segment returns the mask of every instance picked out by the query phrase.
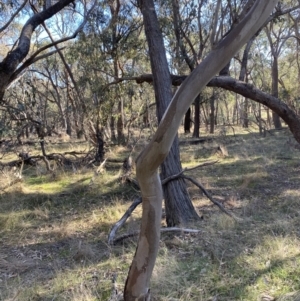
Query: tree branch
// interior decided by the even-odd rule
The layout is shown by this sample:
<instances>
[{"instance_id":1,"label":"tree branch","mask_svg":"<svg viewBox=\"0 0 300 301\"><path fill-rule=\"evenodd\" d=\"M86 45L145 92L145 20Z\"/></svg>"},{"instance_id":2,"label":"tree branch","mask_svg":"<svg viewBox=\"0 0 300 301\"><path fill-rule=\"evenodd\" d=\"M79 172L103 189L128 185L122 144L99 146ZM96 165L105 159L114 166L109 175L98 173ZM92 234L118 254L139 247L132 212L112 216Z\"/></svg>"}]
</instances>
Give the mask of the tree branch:
<instances>
[{"instance_id":1,"label":"tree branch","mask_svg":"<svg viewBox=\"0 0 300 301\"><path fill-rule=\"evenodd\" d=\"M240 81L233 78L229 76L216 76L210 80L207 84L208 87L218 87L241 95L245 97L253 100L264 105L272 110L280 116L288 125L295 139L300 143L300 118L289 106L279 99L267 93L262 91L255 87L251 84ZM124 80L134 80L140 84L145 82L152 83L153 79L152 74L145 74L138 77L124 78ZM184 81L188 77L185 75L171 75L172 84L175 86L180 86ZM118 82L122 82L121 78Z\"/></svg>"},{"instance_id":2,"label":"tree branch","mask_svg":"<svg viewBox=\"0 0 300 301\"><path fill-rule=\"evenodd\" d=\"M221 203L214 199L210 193L197 181L193 179L194 178L188 176L182 175L181 177L188 180L198 187L212 203L219 207L219 209L229 216L236 220L236 221L240 221L243 220L237 217L232 213L227 210Z\"/></svg>"},{"instance_id":3,"label":"tree branch","mask_svg":"<svg viewBox=\"0 0 300 301\"><path fill-rule=\"evenodd\" d=\"M16 13L13 13L11 17L4 26L0 28L0 33L4 31L10 24L13 20L19 13L22 10L26 4L28 0L24 0L24 1L21 5L15 12Z\"/></svg>"},{"instance_id":4,"label":"tree branch","mask_svg":"<svg viewBox=\"0 0 300 301\"><path fill-rule=\"evenodd\" d=\"M16 70L18 66L27 55L29 51L31 42L31 38L34 31L41 23L50 18L65 7L75 0L61 0L57 2L57 3L45 10L32 16L26 23L22 29L17 47L13 50L7 54L7 55L4 59L0 64L0 102L3 98L5 90L11 81L11 77Z\"/></svg>"},{"instance_id":5,"label":"tree branch","mask_svg":"<svg viewBox=\"0 0 300 301\"><path fill-rule=\"evenodd\" d=\"M91 13L92 9L94 9L95 5L96 4L94 4L85 17L85 18L78 28L75 31L72 35L58 40L54 41L51 36L43 22L40 24L44 25L44 26L48 33L52 42L47 45L46 45L38 50L19 67L11 76L10 80L12 81L24 70L36 61L35 59L38 54L47 49L51 47L56 47L56 52L60 53L61 55L61 50L64 48L58 48L57 45L61 43L65 42L71 39L74 39L83 28L86 24L88 15Z\"/></svg>"},{"instance_id":6,"label":"tree branch","mask_svg":"<svg viewBox=\"0 0 300 301\"><path fill-rule=\"evenodd\" d=\"M190 233L194 233L196 234L202 231L197 229L192 229L176 227L168 227L166 228L161 228L160 231L162 233L173 232ZM118 237L111 242L111 245L114 245L124 240L125 239L132 237L137 236L141 233L140 232L139 230L129 233L126 233Z\"/></svg>"}]
</instances>

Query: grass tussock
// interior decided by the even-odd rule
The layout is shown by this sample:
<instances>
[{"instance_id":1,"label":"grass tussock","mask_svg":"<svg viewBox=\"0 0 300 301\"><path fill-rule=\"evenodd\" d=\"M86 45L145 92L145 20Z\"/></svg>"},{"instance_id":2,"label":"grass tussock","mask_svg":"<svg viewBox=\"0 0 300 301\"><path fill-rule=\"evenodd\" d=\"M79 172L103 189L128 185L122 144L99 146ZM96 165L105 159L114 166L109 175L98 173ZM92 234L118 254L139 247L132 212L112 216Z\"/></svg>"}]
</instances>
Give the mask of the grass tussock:
<instances>
[{"instance_id":1,"label":"grass tussock","mask_svg":"<svg viewBox=\"0 0 300 301\"><path fill-rule=\"evenodd\" d=\"M187 142L192 139L182 135L181 158L183 167L192 167L209 160L218 160L218 163L189 171L188 175L193 177L203 185L218 202L243 220L237 222L218 210L203 194L198 188L187 182L188 190L195 207L204 219L190 226L202 230L197 234L164 233L161 238L160 247L151 285L152 299L158 301L206 301L210 300L227 301L237 300L258 301L300 301L300 189L300 151L289 144L290 135L286 129L263 138L256 133L235 129L234 135L230 132L225 134L221 131L214 136L210 135L207 141L196 146ZM120 181L121 165L107 164L104 173L96 174L93 169L85 167L65 168L53 165L53 172L48 172L44 166L24 168L21 181L15 181L17 170L3 169L0 188L0 300L75 300L109 300L115 278L118 291L122 292L127 274L135 249L136 238L130 238L113 247L107 246L107 236L111 227L124 213L138 193L134 187ZM49 152L89 150L89 146L84 143L60 142L56 145L46 144ZM119 233L129 233L139 228L141 211L139 206ZM128 147L111 147L108 151L108 157L121 162L129 153ZM141 149L146 141L146 136L141 138L134 151ZM226 157L217 151L220 144L227 150ZM39 152L38 147L29 152ZM14 158L9 154L4 158Z\"/></svg>"}]
</instances>

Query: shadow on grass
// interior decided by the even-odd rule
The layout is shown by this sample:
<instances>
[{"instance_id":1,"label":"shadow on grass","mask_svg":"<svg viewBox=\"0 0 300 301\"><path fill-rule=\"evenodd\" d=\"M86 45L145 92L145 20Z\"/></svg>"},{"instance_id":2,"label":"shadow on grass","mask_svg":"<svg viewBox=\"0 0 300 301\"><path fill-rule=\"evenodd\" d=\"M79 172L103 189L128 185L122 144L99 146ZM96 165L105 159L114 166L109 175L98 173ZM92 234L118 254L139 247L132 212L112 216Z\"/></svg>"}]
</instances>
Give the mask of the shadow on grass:
<instances>
[{"instance_id":1,"label":"shadow on grass","mask_svg":"<svg viewBox=\"0 0 300 301\"><path fill-rule=\"evenodd\" d=\"M263 292L275 297L285 292L299 290L299 253L300 205L297 187L300 183L299 170L296 165L289 163L298 161L299 155L289 155L292 160L286 160L285 148L280 148L277 141L272 138L248 140L252 137L246 135L233 138L227 143L230 157L220 160L220 164L193 171L192 175L198 179L206 178L211 186L207 189L213 194L227 197L231 193L237 196L241 206L228 208L244 219L242 223L236 223L229 219L212 206L209 215L197 226L203 230L199 235L191 235L163 236L159 255L153 278L153 296L156 300L260 300ZM5 301L17 296L17 300L108 300L112 286L111 280L115 272L118 274L118 282L122 288L135 247L129 242L111 248L106 245L108 230L118 220L128 207L136 193L130 186L123 186L115 179L92 183L89 177L83 177L70 183L66 182L54 193L33 192L20 187L14 191L0 195L0 241L0 299ZM27 183L36 187L45 183L56 186L56 180L49 181L45 178ZM127 225L125 231L138 226L139 216L135 215ZM191 196L199 195L199 190Z\"/></svg>"},{"instance_id":2,"label":"shadow on grass","mask_svg":"<svg viewBox=\"0 0 300 301\"><path fill-rule=\"evenodd\" d=\"M110 228L121 216L133 199L136 192L128 185L123 185L117 180L106 181L106 192L102 192L97 183L90 185L90 181L85 178L73 182L56 193L31 192L23 184L19 184L10 192L3 193L0 197L0 206L1 210L0 219L0 300L8 300L19 292L19 296L16 300L51 300L56 296L67 294L64 300L71 300L72 293L68 292L70 287L83 284L77 280L84 281L84 271L95 270L97 265L101 265L108 270L117 270L116 263L110 263L111 259L123 255L125 246L112 248L107 245L107 236ZM97 293L102 296L105 289L99 283L94 288L95 280L104 276L98 274L97 273L89 279L89 283ZM107 291L111 292L111 273L107 272L105 284ZM46 286L51 284L59 288L49 288L49 294L42 292ZM66 278L70 278L68 283L63 278L60 285L57 281L59 277L65 278L63 273L67 273ZM72 273L78 274L77 278L71 277ZM34 181L34 185L40 183ZM126 267L128 263L123 262ZM128 230L128 225L124 230Z\"/></svg>"}]
</instances>

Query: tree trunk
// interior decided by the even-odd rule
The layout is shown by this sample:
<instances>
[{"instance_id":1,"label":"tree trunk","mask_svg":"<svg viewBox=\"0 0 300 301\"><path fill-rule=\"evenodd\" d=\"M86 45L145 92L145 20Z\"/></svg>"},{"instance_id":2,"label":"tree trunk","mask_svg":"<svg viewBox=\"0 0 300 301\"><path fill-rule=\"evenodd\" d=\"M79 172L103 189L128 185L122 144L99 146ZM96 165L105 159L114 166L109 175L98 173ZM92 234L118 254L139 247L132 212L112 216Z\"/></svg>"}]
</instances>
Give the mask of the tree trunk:
<instances>
[{"instance_id":1,"label":"tree trunk","mask_svg":"<svg viewBox=\"0 0 300 301\"><path fill-rule=\"evenodd\" d=\"M263 133L262 124L261 109L261 104L259 104L258 112L259 120L259 130L261 136Z\"/></svg>"},{"instance_id":2,"label":"tree trunk","mask_svg":"<svg viewBox=\"0 0 300 301\"><path fill-rule=\"evenodd\" d=\"M111 139L114 143L115 142L117 141L115 133L115 117L112 115L110 119L110 123Z\"/></svg>"},{"instance_id":3,"label":"tree trunk","mask_svg":"<svg viewBox=\"0 0 300 301\"><path fill-rule=\"evenodd\" d=\"M186 113L185 115L184 122L184 133L189 133L191 132L190 128L191 130L191 109L189 108Z\"/></svg>"},{"instance_id":4,"label":"tree trunk","mask_svg":"<svg viewBox=\"0 0 300 301\"><path fill-rule=\"evenodd\" d=\"M272 95L277 98L278 98L278 59L276 55L274 57L273 55L272 73ZM280 118L273 110L272 112L272 116L273 122L275 129L281 129L282 127L281 123Z\"/></svg>"},{"instance_id":5,"label":"tree trunk","mask_svg":"<svg viewBox=\"0 0 300 301\"><path fill-rule=\"evenodd\" d=\"M117 126L117 130L118 144L123 144L125 143L124 126L124 117L123 106L123 102L121 99L118 104L118 113Z\"/></svg>"},{"instance_id":6,"label":"tree trunk","mask_svg":"<svg viewBox=\"0 0 300 301\"><path fill-rule=\"evenodd\" d=\"M160 122L172 98L172 90L171 81L162 35L160 30L155 11L151 11L150 7L152 1L150 0L148 5L145 0L141 0L143 13L145 30L149 48L151 65L153 76L156 104L158 122ZM200 219L192 204L184 181L177 179L164 186L163 191L164 193L165 207L167 215L166 218L167 226L181 225L191 221L191 219ZM161 178L163 179L178 173L182 170L181 166L178 139L176 138L173 143L169 154L161 165ZM143 8L148 6L148 10ZM157 23L154 29L154 23Z\"/></svg>"},{"instance_id":7,"label":"tree trunk","mask_svg":"<svg viewBox=\"0 0 300 301\"><path fill-rule=\"evenodd\" d=\"M230 124L230 109L229 111L227 100L226 99L224 100L226 112L226 123L229 124Z\"/></svg>"},{"instance_id":8,"label":"tree trunk","mask_svg":"<svg viewBox=\"0 0 300 301\"><path fill-rule=\"evenodd\" d=\"M214 133L215 123L215 91L213 91L213 94L210 99L210 134L213 134Z\"/></svg>"},{"instance_id":9,"label":"tree trunk","mask_svg":"<svg viewBox=\"0 0 300 301\"><path fill-rule=\"evenodd\" d=\"M216 127L218 124L218 114L219 106L219 102L217 102L216 105L215 114L214 119L214 123Z\"/></svg>"},{"instance_id":10,"label":"tree trunk","mask_svg":"<svg viewBox=\"0 0 300 301\"><path fill-rule=\"evenodd\" d=\"M149 115L149 111L148 104L145 109L145 111L143 115L143 126L147 128L151 127L150 126Z\"/></svg>"},{"instance_id":11,"label":"tree trunk","mask_svg":"<svg viewBox=\"0 0 300 301\"><path fill-rule=\"evenodd\" d=\"M178 90L163 117L155 134L150 142L138 157L136 163L137 176L142 194L142 204L143 208L141 228L138 244L125 285L124 301L150 301L150 280L154 266L159 246L161 219L162 190L157 171L159 166L167 156L169 152L183 117L189 107L196 97L207 84L212 77L224 67L229 60L263 24L275 6L277 1L270 0L266 1L256 0L249 12L212 51L200 64ZM165 64L167 64L162 37L155 11L153 0L139 0L138 3L141 8L144 18L144 22L153 72L154 85L158 83L161 75L159 71L166 72ZM160 82L167 88L158 90L165 93L159 96L169 96L171 79ZM163 68L156 64L161 57L163 61ZM156 93L157 100L159 95Z\"/></svg>"},{"instance_id":12,"label":"tree trunk","mask_svg":"<svg viewBox=\"0 0 300 301\"><path fill-rule=\"evenodd\" d=\"M194 102L195 104L194 120L194 124L193 137L198 138L200 137L200 93L196 98Z\"/></svg>"},{"instance_id":13,"label":"tree trunk","mask_svg":"<svg viewBox=\"0 0 300 301\"><path fill-rule=\"evenodd\" d=\"M69 115L67 115L66 118L66 122L67 126L66 128L66 132L71 138L72 134L72 130L71 121Z\"/></svg>"},{"instance_id":14,"label":"tree trunk","mask_svg":"<svg viewBox=\"0 0 300 301\"><path fill-rule=\"evenodd\" d=\"M248 128L249 124L248 119L248 98L246 98L244 99L243 110L243 114L242 121L243 121L242 125L244 128Z\"/></svg>"},{"instance_id":15,"label":"tree trunk","mask_svg":"<svg viewBox=\"0 0 300 301\"><path fill-rule=\"evenodd\" d=\"M187 224L192 221L199 219L199 217L194 208L186 188L186 185L183 179L171 181L163 186L164 198L165 202L166 222L168 227L178 226ZM165 160L161 166L161 174L163 179L172 175L180 173L182 169L180 161L178 161L179 156L179 148L178 137L176 136L169 153Z\"/></svg>"}]
</instances>

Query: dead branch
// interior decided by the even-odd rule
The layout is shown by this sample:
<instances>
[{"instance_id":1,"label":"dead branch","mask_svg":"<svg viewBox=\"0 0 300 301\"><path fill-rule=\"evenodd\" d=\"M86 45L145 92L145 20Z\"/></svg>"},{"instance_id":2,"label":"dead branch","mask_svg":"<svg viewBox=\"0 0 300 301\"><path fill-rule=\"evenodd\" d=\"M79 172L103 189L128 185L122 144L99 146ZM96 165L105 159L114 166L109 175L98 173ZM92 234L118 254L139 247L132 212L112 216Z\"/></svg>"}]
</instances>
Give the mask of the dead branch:
<instances>
[{"instance_id":1,"label":"dead branch","mask_svg":"<svg viewBox=\"0 0 300 301\"><path fill-rule=\"evenodd\" d=\"M180 145L190 145L188 144L193 145L202 144L206 142L211 142L215 139L213 138L210 137L206 138L201 138L188 140L184 140L179 142Z\"/></svg>"},{"instance_id":2,"label":"dead branch","mask_svg":"<svg viewBox=\"0 0 300 301\"><path fill-rule=\"evenodd\" d=\"M195 229L181 228L175 227L172 227L168 228L161 228L160 233L172 232L191 233L197 233L201 232L201 230ZM128 238L138 236L140 232L139 230L132 232L121 235L111 242L111 245L114 245Z\"/></svg>"},{"instance_id":3,"label":"dead branch","mask_svg":"<svg viewBox=\"0 0 300 301\"><path fill-rule=\"evenodd\" d=\"M53 172L53 170L50 165L50 163L46 156L42 156L42 160L43 160L46 166L47 171Z\"/></svg>"},{"instance_id":4,"label":"dead branch","mask_svg":"<svg viewBox=\"0 0 300 301\"><path fill-rule=\"evenodd\" d=\"M191 168L186 168L184 169L179 173L175 175L173 175L162 180L162 185L164 185L170 181L174 180L181 176L184 172L186 172L202 167L212 165L219 162L218 160L214 160L216 161L211 161L205 162ZM138 188L139 190L139 185L137 180L133 178L129 177L127 177L126 180L126 182L128 182L132 184Z\"/></svg>"},{"instance_id":5,"label":"dead branch","mask_svg":"<svg viewBox=\"0 0 300 301\"><path fill-rule=\"evenodd\" d=\"M67 155L75 157L77 159L81 159L83 162L89 154L90 153L72 151L70 152L56 153L52 153L45 156L41 155L30 156L28 153L20 153L19 155L20 159L11 161L6 163L2 163L3 166L20 166L23 161L25 165L28 165L35 166L39 160L46 161L43 159L59 161L60 163L65 162L70 163L72 159L69 159L65 156ZM83 157L79 157L79 155L84 155Z\"/></svg>"},{"instance_id":6,"label":"dead branch","mask_svg":"<svg viewBox=\"0 0 300 301\"><path fill-rule=\"evenodd\" d=\"M28 0L25 0L17 9L11 16L9 20L7 21L5 25L0 28L0 33L4 31L12 22L14 19L24 7L26 4Z\"/></svg>"},{"instance_id":7,"label":"dead branch","mask_svg":"<svg viewBox=\"0 0 300 301\"><path fill-rule=\"evenodd\" d=\"M139 204L143 202L142 201L141 197L137 198L133 202L122 217L112 228L108 236L108 244L111 245L115 243L115 239L114 238L118 229L122 227L128 218ZM170 181L174 180L179 177L181 177L184 172L193 170L197 168L215 164L219 161L218 160L214 161L210 161L202 163L194 167L190 168L186 168L184 169L179 173L175 175L169 177L162 180L162 185L164 185ZM138 184L137 180L133 179L134 178L127 177L126 181L127 181L134 184L137 188L139 188L139 184ZM130 234L125 234L129 237L137 235L138 233L136 234L135 232ZM128 238L126 237L125 237L121 239ZM173 228L169 228L167 229L171 229Z\"/></svg>"},{"instance_id":8,"label":"dead branch","mask_svg":"<svg viewBox=\"0 0 300 301\"><path fill-rule=\"evenodd\" d=\"M186 172L202 167L212 165L220 161L216 160L215 161L211 161L205 162L191 168L186 168L184 169L179 173L175 175L173 175L162 180L162 185L163 185L170 181L177 179L179 177L181 177L184 172Z\"/></svg>"},{"instance_id":9,"label":"dead branch","mask_svg":"<svg viewBox=\"0 0 300 301\"><path fill-rule=\"evenodd\" d=\"M199 182L195 180L191 177L183 175L181 177L188 180L198 187L205 195L210 201L220 208L220 210L237 221L241 221L242 219L236 216L232 213L227 210L221 203L215 200L212 196Z\"/></svg>"},{"instance_id":10,"label":"dead branch","mask_svg":"<svg viewBox=\"0 0 300 301\"><path fill-rule=\"evenodd\" d=\"M123 225L131 214L135 209L138 205L142 203L142 199L141 197L137 197L133 202L122 217L117 223L115 223L110 232L108 236L108 244L111 245L115 244L115 240L114 238L119 228L123 226Z\"/></svg>"}]
</instances>

